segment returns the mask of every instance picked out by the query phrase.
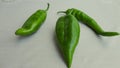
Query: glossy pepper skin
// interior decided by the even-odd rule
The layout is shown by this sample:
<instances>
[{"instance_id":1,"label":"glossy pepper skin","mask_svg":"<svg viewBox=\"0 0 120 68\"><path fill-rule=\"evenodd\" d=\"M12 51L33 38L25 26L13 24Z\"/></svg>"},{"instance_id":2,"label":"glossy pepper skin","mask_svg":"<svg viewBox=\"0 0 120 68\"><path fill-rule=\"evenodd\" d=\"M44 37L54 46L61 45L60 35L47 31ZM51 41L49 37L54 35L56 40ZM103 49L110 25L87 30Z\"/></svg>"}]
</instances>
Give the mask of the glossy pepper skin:
<instances>
[{"instance_id":1,"label":"glossy pepper skin","mask_svg":"<svg viewBox=\"0 0 120 68\"><path fill-rule=\"evenodd\" d=\"M46 10L42 10L40 9L38 10L29 17L23 25L22 27L17 30L16 30L15 34L18 35L23 36L27 36L32 34L36 32L44 22L46 20L47 12L49 8L49 4L48 2L48 6Z\"/></svg>"},{"instance_id":2,"label":"glossy pepper skin","mask_svg":"<svg viewBox=\"0 0 120 68\"><path fill-rule=\"evenodd\" d=\"M75 49L79 40L80 29L79 24L76 18L72 15L68 14L68 15L63 16L58 19L56 24L55 31L56 29L56 34L58 41L60 45L57 46L60 48L60 49L64 59L66 63L68 68L70 68L72 63L72 60Z\"/></svg>"},{"instance_id":3,"label":"glossy pepper skin","mask_svg":"<svg viewBox=\"0 0 120 68\"><path fill-rule=\"evenodd\" d=\"M115 36L120 34L117 32L107 32L102 29L93 18L87 15L87 14L80 10L74 8L70 8L72 9L69 9L65 11L61 11L58 13L62 12L68 14L70 13L77 18L77 20L81 21L81 22L91 28L96 34L104 36Z\"/></svg>"}]
</instances>

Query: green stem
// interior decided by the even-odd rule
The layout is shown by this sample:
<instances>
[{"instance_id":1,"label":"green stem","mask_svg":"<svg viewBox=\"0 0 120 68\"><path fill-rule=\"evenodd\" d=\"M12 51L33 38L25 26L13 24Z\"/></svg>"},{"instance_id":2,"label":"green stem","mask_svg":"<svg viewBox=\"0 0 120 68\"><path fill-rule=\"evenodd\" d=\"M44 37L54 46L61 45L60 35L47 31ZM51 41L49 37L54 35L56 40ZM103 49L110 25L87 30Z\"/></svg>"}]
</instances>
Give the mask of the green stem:
<instances>
[{"instance_id":1,"label":"green stem","mask_svg":"<svg viewBox=\"0 0 120 68\"><path fill-rule=\"evenodd\" d=\"M58 11L57 14L62 13L66 13L66 11Z\"/></svg>"},{"instance_id":2,"label":"green stem","mask_svg":"<svg viewBox=\"0 0 120 68\"><path fill-rule=\"evenodd\" d=\"M47 3L47 9L46 7L45 11L48 11L50 5L51 4Z\"/></svg>"}]
</instances>

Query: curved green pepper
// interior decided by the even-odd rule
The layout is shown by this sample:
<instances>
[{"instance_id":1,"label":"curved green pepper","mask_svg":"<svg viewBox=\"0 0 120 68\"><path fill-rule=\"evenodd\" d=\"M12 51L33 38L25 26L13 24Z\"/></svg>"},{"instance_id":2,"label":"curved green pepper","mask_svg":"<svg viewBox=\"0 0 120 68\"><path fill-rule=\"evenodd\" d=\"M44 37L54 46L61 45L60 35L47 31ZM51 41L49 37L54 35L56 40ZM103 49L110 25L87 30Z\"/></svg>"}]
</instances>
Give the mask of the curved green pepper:
<instances>
[{"instance_id":1,"label":"curved green pepper","mask_svg":"<svg viewBox=\"0 0 120 68\"><path fill-rule=\"evenodd\" d=\"M80 29L79 24L76 18L72 15L68 14L68 15L63 16L58 19L56 25L55 30L56 28L56 34L58 41L60 45L58 47L60 48L61 52L63 55L65 61L68 67L69 68L71 67L73 55L75 49L77 45L79 39Z\"/></svg>"},{"instance_id":2,"label":"curved green pepper","mask_svg":"<svg viewBox=\"0 0 120 68\"><path fill-rule=\"evenodd\" d=\"M63 12L64 13L69 14L70 13L76 17L77 19L78 20L85 24L89 27L97 34L105 36L112 36L119 35L119 33L117 32L107 32L102 29L93 18L92 18L85 13L79 10L72 8L70 9L69 9L65 11L60 11L59 13Z\"/></svg>"},{"instance_id":3,"label":"curved green pepper","mask_svg":"<svg viewBox=\"0 0 120 68\"><path fill-rule=\"evenodd\" d=\"M40 9L38 10L29 17L23 25L22 27L17 30L16 30L15 34L18 35L23 36L27 36L32 34L36 32L43 23L45 21L47 14L47 12L49 8L49 4L48 2L48 6L46 10L42 10Z\"/></svg>"}]
</instances>

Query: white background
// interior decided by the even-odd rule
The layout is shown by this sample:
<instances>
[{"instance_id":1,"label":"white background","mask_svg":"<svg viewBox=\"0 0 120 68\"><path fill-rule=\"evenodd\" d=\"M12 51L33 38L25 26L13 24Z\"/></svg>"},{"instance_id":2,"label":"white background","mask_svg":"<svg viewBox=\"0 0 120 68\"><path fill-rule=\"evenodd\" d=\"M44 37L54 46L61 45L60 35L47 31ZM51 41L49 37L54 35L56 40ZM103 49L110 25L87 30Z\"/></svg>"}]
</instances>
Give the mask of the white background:
<instances>
[{"instance_id":1,"label":"white background","mask_svg":"<svg viewBox=\"0 0 120 68\"><path fill-rule=\"evenodd\" d=\"M67 68L64 62L61 57L59 52L56 46L57 46L55 38L55 25L57 20L61 15L62 14L57 14L57 12L62 10L66 10L69 8L76 8L83 11L96 20L98 23L104 30L109 31L115 31L120 32L120 1L118 0L14 0L10 2L4 2L1 0L0 3L0 68ZM70 68L120 68L120 36L109 37L105 37L101 36L99 37L95 35L93 31L84 25L80 23L81 32L80 35L80 39L75 51L73 59L72 67ZM44 9L47 7L47 3L50 3L50 8L48 12L47 11L48 15L46 20L39 30L35 34L28 37L21 37L17 36L14 34L17 29L21 27L27 18L38 9Z\"/></svg>"}]
</instances>

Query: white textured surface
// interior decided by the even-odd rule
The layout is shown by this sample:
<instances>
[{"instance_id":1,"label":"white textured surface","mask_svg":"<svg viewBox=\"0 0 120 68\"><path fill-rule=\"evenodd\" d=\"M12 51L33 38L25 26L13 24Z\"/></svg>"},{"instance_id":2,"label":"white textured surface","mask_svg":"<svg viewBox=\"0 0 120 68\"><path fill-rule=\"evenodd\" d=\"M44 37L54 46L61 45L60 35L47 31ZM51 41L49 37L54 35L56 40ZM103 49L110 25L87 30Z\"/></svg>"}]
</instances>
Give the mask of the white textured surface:
<instances>
[{"instance_id":1,"label":"white textured surface","mask_svg":"<svg viewBox=\"0 0 120 68\"><path fill-rule=\"evenodd\" d=\"M57 46L55 42L54 35L55 35L54 30L56 21L60 15L57 15L57 11L65 10L69 8L76 8L82 10L92 17L98 22L101 27L107 31L116 31L120 32L120 1L118 0L67 0L11 0L13 1L7 0L0 0L0 68L67 68L65 64L60 56L58 51L56 47ZM120 68L120 36L110 37L106 37L100 36L102 37L97 37L89 28L82 24L80 24L81 28L81 33L79 42L78 46L77 46L74 54L73 63L71 68ZM50 2L50 9L49 9L47 18L45 22L42 26L38 31L38 32L33 35L29 37L24 38L16 36L14 33L18 28L22 26L25 20L33 13L38 9L42 9L46 8L48 2L49 4Z\"/></svg>"}]
</instances>

